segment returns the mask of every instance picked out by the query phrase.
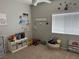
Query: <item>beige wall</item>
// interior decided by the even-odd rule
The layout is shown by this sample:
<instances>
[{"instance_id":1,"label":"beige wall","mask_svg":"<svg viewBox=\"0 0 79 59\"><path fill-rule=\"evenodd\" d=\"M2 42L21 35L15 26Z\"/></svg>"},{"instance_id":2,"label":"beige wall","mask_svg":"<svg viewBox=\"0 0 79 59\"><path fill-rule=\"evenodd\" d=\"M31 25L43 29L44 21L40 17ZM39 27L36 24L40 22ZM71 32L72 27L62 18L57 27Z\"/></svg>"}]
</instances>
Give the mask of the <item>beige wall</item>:
<instances>
[{"instance_id":1,"label":"beige wall","mask_svg":"<svg viewBox=\"0 0 79 59\"><path fill-rule=\"evenodd\" d=\"M31 6L27 5L17 2L15 1L17 0L0 0L0 13L4 13L7 14L8 25L4 26L0 26L0 34L2 31L2 35L7 36L8 36L12 34L19 32L20 32L24 31L22 30L20 25L18 24L19 20L19 16L23 14L21 13L29 13L27 14L31 15L30 11L31 13L30 9L30 7Z\"/></svg>"},{"instance_id":2,"label":"beige wall","mask_svg":"<svg viewBox=\"0 0 79 59\"><path fill-rule=\"evenodd\" d=\"M49 35L51 33L51 21L52 21L52 14L54 14L54 13L68 13L68 12L79 12L79 1L77 0L75 1L74 0L57 0L52 2L52 4L39 4L38 6L31 6L31 12L32 12L32 21L33 21L33 37L35 37L38 36L39 39L39 35L36 33L36 31L34 30L34 26L35 26L35 19L39 17L44 17L48 19L48 22L49 24L48 27L46 29L48 30L45 34L41 32L41 34L42 36L41 37L46 37L46 39L44 39L45 40L49 39L50 36L53 34ZM73 6L73 4L71 5L71 7L69 7L69 10L66 11L62 9L65 7L65 4L64 3L65 1L67 1L67 3L71 1L71 3L73 3L76 2L77 4L76 6ZM64 4L61 6L61 10L58 10L58 9L60 2ZM69 35L65 35L66 37L68 37ZM66 41L64 41L64 45ZM46 33L48 33L48 35ZM43 39L40 39L43 40ZM73 7L71 8L71 7ZM69 39L67 38L67 39ZM44 28L44 27L43 27ZM40 30L41 30L41 29ZM42 34L43 34L43 35Z\"/></svg>"},{"instance_id":3,"label":"beige wall","mask_svg":"<svg viewBox=\"0 0 79 59\"><path fill-rule=\"evenodd\" d=\"M21 13L28 13L29 15L30 16L31 16L31 12L30 7L31 6L20 3L15 1L17 0L0 0L0 13L4 13L7 14L7 18L8 24L4 26L0 26L0 35L2 35L6 38L4 39L7 39L8 36L12 34L14 34L18 32L22 32L23 30L19 24L19 16L23 14ZM7 41L6 43L7 40L5 40L6 47L7 47ZM8 48L6 48L6 49L7 49Z\"/></svg>"}]
</instances>

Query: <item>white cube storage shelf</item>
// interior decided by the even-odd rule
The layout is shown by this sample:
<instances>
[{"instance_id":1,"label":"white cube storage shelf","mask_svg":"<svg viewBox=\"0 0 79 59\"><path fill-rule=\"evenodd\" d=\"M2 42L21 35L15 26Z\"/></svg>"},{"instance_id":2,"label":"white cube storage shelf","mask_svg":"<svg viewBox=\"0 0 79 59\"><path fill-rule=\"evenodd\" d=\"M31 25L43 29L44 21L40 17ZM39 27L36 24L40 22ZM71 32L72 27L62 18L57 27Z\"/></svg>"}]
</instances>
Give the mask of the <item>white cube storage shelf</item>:
<instances>
[{"instance_id":1,"label":"white cube storage shelf","mask_svg":"<svg viewBox=\"0 0 79 59\"><path fill-rule=\"evenodd\" d=\"M52 17L52 33L56 33L65 34L78 35L79 35L79 12L73 12L75 13L71 13L57 14L53 14Z\"/></svg>"},{"instance_id":2,"label":"white cube storage shelf","mask_svg":"<svg viewBox=\"0 0 79 59\"><path fill-rule=\"evenodd\" d=\"M28 46L27 43L28 38L25 37L25 38L17 40L13 42L8 41L8 45L9 49L10 52L14 53L22 49L27 47Z\"/></svg>"}]
</instances>

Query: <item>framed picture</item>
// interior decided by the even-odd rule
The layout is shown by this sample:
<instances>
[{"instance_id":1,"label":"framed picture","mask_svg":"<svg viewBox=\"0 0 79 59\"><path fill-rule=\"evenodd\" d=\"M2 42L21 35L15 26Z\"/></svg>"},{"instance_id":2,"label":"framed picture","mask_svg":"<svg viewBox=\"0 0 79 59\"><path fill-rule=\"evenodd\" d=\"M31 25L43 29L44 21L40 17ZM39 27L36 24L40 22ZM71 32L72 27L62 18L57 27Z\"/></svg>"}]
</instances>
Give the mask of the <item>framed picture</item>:
<instances>
[{"instance_id":1,"label":"framed picture","mask_svg":"<svg viewBox=\"0 0 79 59\"><path fill-rule=\"evenodd\" d=\"M2 13L0 13L0 25L7 25L7 19L6 14Z\"/></svg>"}]
</instances>

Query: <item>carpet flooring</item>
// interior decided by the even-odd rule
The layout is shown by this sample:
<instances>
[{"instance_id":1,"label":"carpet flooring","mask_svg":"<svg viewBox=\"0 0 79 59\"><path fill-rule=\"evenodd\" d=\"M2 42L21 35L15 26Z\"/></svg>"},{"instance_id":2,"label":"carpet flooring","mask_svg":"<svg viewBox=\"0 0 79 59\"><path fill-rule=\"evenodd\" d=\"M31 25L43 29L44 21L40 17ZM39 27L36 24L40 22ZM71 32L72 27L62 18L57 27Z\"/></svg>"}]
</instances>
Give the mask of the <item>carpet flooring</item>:
<instances>
[{"instance_id":1,"label":"carpet flooring","mask_svg":"<svg viewBox=\"0 0 79 59\"><path fill-rule=\"evenodd\" d=\"M21 50L13 54L11 53L9 53L4 57L1 59L79 59L79 54L73 53L72 52L60 49L55 49L51 48L53 49L47 48L46 46L40 45L36 45L38 46L31 46Z\"/></svg>"}]
</instances>

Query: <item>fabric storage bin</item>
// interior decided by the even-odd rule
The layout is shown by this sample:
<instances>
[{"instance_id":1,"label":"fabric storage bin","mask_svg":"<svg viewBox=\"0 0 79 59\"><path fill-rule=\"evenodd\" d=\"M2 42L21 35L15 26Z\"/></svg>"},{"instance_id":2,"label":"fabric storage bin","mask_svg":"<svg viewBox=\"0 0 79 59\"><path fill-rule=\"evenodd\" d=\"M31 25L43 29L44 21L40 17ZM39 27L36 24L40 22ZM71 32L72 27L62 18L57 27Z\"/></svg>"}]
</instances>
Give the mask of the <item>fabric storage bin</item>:
<instances>
[{"instance_id":1,"label":"fabric storage bin","mask_svg":"<svg viewBox=\"0 0 79 59\"><path fill-rule=\"evenodd\" d=\"M17 48L21 48L22 46L22 42L18 43L17 44Z\"/></svg>"},{"instance_id":2,"label":"fabric storage bin","mask_svg":"<svg viewBox=\"0 0 79 59\"><path fill-rule=\"evenodd\" d=\"M0 43L2 43L3 45L3 41L0 37Z\"/></svg>"},{"instance_id":3,"label":"fabric storage bin","mask_svg":"<svg viewBox=\"0 0 79 59\"><path fill-rule=\"evenodd\" d=\"M4 42L2 41L4 41L2 37L0 35L0 44L4 45Z\"/></svg>"},{"instance_id":4,"label":"fabric storage bin","mask_svg":"<svg viewBox=\"0 0 79 59\"><path fill-rule=\"evenodd\" d=\"M0 50L0 57L3 57L5 53L4 50Z\"/></svg>"},{"instance_id":5,"label":"fabric storage bin","mask_svg":"<svg viewBox=\"0 0 79 59\"><path fill-rule=\"evenodd\" d=\"M22 42L22 46L25 46L27 43L27 39L25 38L20 42Z\"/></svg>"},{"instance_id":6,"label":"fabric storage bin","mask_svg":"<svg viewBox=\"0 0 79 59\"><path fill-rule=\"evenodd\" d=\"M1 43L0 46L0 50L4 49L3 45Z\"/></svg>"},{"instance_id":7,"label":"fabric storage bin","mask_svg":"<svg viewBox=\"0 0 79 59\"><path fill-rule=\"evenodd\" d=\"M68 43L68 50L70 50L70 51L79 53L79 40L75 40L77 39L73 40L69 40Z\"/></svg>"},{"instance_id":8,"label":"fabric storage bin","mask_svg":"<svg viewBox=\"0 0 79 59\"><path fill-rule=\"evenodd\" d=\"M25 39L23 42L22 40L22 44L24 47L27 43Z\"/></svg>"},{"instance_id":9,"label":"fabric storage bin","mask_svg":"<svg viewBox=\"0 0 79 59\"><path fill-rule=\"evenodd\" d=\"M16 43L15 42L11 42L11 46L10 47L12 51L16 50L17 48Z\"/></svg>"},{"instance_id":10,"label":"fabric storage bin","mask_svg":"<svg viewBox=\"0 0 79 59\"><path fill-rule=\"evenodd\" d=\"M11 48L12 52L13 51L17 49L16 45L12 45Z\"/></svg>"}]
</instances>

